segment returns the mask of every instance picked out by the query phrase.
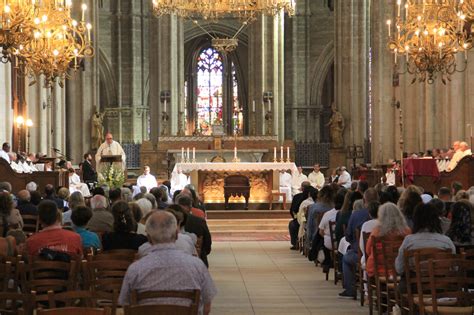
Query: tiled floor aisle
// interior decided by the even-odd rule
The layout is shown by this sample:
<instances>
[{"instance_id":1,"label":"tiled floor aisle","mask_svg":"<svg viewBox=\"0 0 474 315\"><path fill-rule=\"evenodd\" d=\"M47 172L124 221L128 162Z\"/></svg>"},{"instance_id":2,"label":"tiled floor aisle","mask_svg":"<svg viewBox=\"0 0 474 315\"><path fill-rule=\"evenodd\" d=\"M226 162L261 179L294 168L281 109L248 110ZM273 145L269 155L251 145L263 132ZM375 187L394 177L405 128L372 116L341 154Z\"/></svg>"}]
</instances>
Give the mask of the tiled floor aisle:
<instances>
[{"instance_id":1,"label":"tiled floor aisle","mask_svg":"<svg viewBox=\"0 0 474 315\"><path fill-rule=\"evenodd\" d=\"M361 314L368 315L368 307L361 307L358 301L337 299L337 294L342 290L339 283L336 287L332 281L326 282L320 268L318 268L297 253L289 250L288 242L215 242L210 257L211 273L219 291L218 295L214 301L211 314L225 315L230 314L242 315L253 314L286 314L290 315L303 314L349 314L354 315Z\"/></svg>"}]
</instances>

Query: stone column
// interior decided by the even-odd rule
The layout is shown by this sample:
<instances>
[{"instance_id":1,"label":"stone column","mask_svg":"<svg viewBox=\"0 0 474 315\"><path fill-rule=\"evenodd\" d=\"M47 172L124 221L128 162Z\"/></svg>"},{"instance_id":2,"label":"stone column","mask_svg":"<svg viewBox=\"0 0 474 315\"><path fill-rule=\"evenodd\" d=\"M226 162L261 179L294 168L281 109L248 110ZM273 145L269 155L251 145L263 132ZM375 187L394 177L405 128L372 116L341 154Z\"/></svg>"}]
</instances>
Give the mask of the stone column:
<instances>
[{"instance_id":1,"label":"stone column","mask_svg":"<svg viewBox=\"0 0 474 315\"><path fill-rule=\"evenodd\" d=\"M365 127L367 122L366 112L367 108L367 98L368 90L367 83L368 37L368 0L362 0L358 1L335 1L335 26L336 34L335 38L336 55L335 59L336 105L340 110L346 121L346 128L344 134L345 145L363 145L366 135L366 131Z\"/></svg>"},{"instance_id":2,"label":"stone column","mask_svg":"<svg viewBox=\"0 0 474 315\"><path fill-rule=\"evenodd\" d=\"M149 100L151 119L151 138L153 142L157 142L163 128L161 118L164 106L160 99L160 93L163 91L170 91L171 95L171 101L167 103L167 113L171 119L168 122L168 129L171 135L176 135L178 130L178 112L180 108L184 108L184 44L183 23L182 19L174 15L167 15L150 21L149 25L149 37L150 47L149 52L150 76L149 80L150 84L150 91Z\"/></svg>"},{"instance_id":3,"label":"stone column","mask_svg":"<svg viewBox=\"0 0 474 315\"><path fill-rule=\"evenodd\" d=\"M263 104L263 92L273 92L272 108L273 124L273 133L278 137L279 141L284 141L284 44L284 16L282 13L274 17L262 16L250 26L249 51L249 69L254 70L249 73L249 104L255 99L257 104ZM257 105L257 134L265 134L265 123L264 114L265 110L261 107Z\"/></svg>"},{"instance_id":4,"label":"stone column","mask_svg":"<svg viewBox=\"0 0 474 315\"><path fill-rule=\"evenodd\" d=\"M0 102L3 106L0 106L0 115L3 119L3 122L0 127L0 145L8 141L11 145L12 139L13 114L12 105L11 76L11 64L6 64L0 63L0 80L3 84L0 84Z\"/></svg>"}]
</instances>

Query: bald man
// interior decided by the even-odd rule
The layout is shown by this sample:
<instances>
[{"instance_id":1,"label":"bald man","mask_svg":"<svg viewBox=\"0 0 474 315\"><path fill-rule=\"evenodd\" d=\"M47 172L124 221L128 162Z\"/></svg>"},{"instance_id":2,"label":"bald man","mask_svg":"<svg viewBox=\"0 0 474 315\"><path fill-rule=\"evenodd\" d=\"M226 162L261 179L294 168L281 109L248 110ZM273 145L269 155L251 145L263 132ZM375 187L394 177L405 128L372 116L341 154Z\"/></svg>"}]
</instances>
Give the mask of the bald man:
<instances>
[{"instance_id":1,"label":"bald man","mask_svg":"<svg viewBox=\"0 0 474 315\"><path fill-rule=\"evenodd\" d=\"M466 156L472 155L472 153L470 149L469 150L469 145L465 142L461 142L458 141L454 142L453 147L456 151L449 164L447 168L448 173L449 172L455 169L459 162L461 160Z\"/></svg>"},{"instance_id":2,"label":"bald man","mask_svg":"<svg viewBox=\"0 0 474 315\"><path fill-rule=\"evenodd\" d=\"M100 164L102 156L118 155L122 155L122 163L114 163L117 167L121 167L123 171L125 169L126 161L126 157L125 153L123 149L119 143L113 140L113 136L111 133L107 133L105 138L105 142L99 147L95 157L96 159L96 164L99 170L103 169L104 166Z\"/></svg>"}]
</instances>

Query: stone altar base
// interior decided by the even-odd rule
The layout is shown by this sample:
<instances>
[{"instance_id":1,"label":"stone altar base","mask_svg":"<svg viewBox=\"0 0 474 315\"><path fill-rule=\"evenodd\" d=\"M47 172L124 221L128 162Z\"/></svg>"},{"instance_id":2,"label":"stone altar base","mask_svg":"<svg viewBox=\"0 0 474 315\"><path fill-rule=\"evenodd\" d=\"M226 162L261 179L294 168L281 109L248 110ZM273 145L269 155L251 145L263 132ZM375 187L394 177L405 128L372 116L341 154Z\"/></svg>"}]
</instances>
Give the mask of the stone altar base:
<instances>
[{"instance_id":1,"label":"stone altar base","mask_svg":"<svg viewBox=\"0 0 474 315\"><path fill-rule=\"evenodd\" d=\"M332 147L329 151L329 165L330 171L331 173L334 168L341 166L345 166L349 169L348 165L346 164L348 163L347 156L347 150L344 148L340 148L336 149ZM327 175L331 175L329 172Z\"/></svg>"}]
</instances>

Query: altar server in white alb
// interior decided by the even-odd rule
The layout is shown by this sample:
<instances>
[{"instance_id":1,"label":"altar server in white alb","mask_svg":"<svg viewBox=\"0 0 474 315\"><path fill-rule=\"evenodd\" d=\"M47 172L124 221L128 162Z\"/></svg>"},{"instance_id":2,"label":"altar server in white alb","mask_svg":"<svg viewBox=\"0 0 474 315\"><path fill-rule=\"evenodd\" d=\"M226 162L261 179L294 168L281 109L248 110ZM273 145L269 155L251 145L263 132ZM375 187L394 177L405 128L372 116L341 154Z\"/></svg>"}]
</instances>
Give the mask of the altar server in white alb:
<instances>
[{"instance_id":1,"label":"altar server in white alb","mask_svg":"<svg viewBox=\"0 0 474 315\"><path fill-rule=\"evenodd\" d=\"M137 186L140 187L146 187L147 191L149 192L152 188L157 187L157 182L155 176L151 175L150 172L150 167L147 165L145 165L143 174L138 177L137 180Z\"/></svg>"},{"instance_id":2,"label":"altar server in white alb","mask_svg":"<svg viewBox=\"0 0 474 315\"><path fill-rule=\"evenodd\" d=\"M291 203L292 199L292 175L289 173L285 171L281 171L279 176L280 182L280 192L286 194L286 201Z\"/></svg>"},{"instance_id":3,"label":"altar server in white alb","mask_svg":"<svg viewBox=\"0 0 474 315\"><path fill-rule=\"evenodd\" d=\"M103 155L104 156L117 155L121 155L122 157L122 162L120 163L114 163L117 167L121 167L123 171L124 170L125 170L126 161L126 157L125 153L123 149L119 143L113 140L113 137L111 133L107 133L106 136L106 141L99 147L97 152L95 156L96 161L96 165L98 165L99 169L103 167L100 162Z\"/></svg>"},{"instance_id":4,"label":"altar server in white alb","mask_svg":"<svg viewBox=\"0 0 474 315\"><path fill-rule=\"evenodd\" d=\"M308 181L308 177L303 173L303 170L301 166L300 167L299 165L297 174L293 174L292 185L292 194L295 195L299 193L301 193L301 184L306 181Z\"/></svg>"},{"instance_id":5,"label":"altar server in white alb","mask_svg":"<svg viewBox=\"0 0 474 315\"><path fill-rule=\"evenodd\" d=\"M87 184L81 182L80 176L76 174L73 168L69 168L68 170L69 174L69 187L70 193L72 193L76 191L79 191L84 197L88 197L91 195L88 187Z\"/></svg>"},{"instance_id":6,"label":"altar server in white alb","mask_svg":"<svg viewBox=\"0 0 474 315\"><path fill-rule=\"evenodd\" d=\"M324 186L325 182L325 178L321 171L320 170L320 165L316 163L313 168L313 172L309 174L308 179L313 187L318 189L318 190L322 188Z\"/></svg>"},{"instance_id":7,"label":"altar server in white alb","mask_svg":"<svg viewBox=\"0 0 474 315\"><path fill-rule=\"evenodd\" d=\"M182 171L180 168L176 168L173 172L171 176L171 195L173 195L175 191L184 189L184 188L188 183L189 185L189 180L187 176Z\"/></svg>"}]
</instances>

